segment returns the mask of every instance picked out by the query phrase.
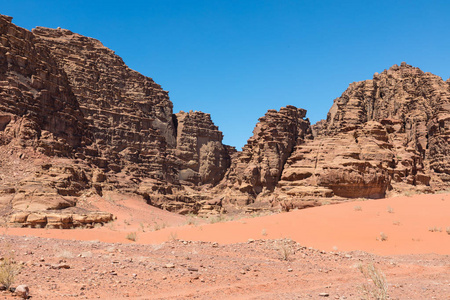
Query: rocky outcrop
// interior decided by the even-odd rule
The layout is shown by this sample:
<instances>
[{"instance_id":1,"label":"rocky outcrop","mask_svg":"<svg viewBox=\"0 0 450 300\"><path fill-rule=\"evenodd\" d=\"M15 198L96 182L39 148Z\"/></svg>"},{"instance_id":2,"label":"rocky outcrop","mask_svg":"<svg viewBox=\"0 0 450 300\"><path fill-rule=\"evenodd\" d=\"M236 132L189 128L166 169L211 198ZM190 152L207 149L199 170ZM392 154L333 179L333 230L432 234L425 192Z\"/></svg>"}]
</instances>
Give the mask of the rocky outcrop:
<instances>
[{"instance_id":1,"label":"rocky outcrop","mask_svg":"<svg viewBox=\"0 0 450 300\"><path fill-rule=\"evenodd\" d=\"M197 184L217 184L223 177L230 164L230 157L227 149L222 143L223 135L214 124L211 120L210 115L202 112L191 112L187 113L183 112L176 113L177 129L177 146L175 152L175 156L181 160L179 168L179 180Z\"/></svg>"},{"instance_id":2,"label":"rocky outcrop","mask_svg":"<svg viewBox=\"0 0 450 300\"><path fill-rule=\"evenodd\" d=\"M51 29L39 27L30 32L13 25L10 17L0 16L1 43L0 48L0 147L5 146L0 151L9 157L2 164L0 187L0 202L14 210L36 211L67 208L78 204L80 196L92 193L102 194L103 190L119 189L125 192L136 192L144 196L150 203L173 211L198 212L211 199L193 190L187 194L184 185L215 185L221 180L230 163L229 148L222 144L222 134L213 123L209 115L199 112L173 115L168 93L152 80L128 68L121 59L97 40L62 29ZM41 164L33 162L33 158L41 157L38 153L44 154ZM29 159L23 159L15 153L27 153ZM55 161L55 156L64 157L67 161ZM14 179L8 180L13 172Z\"/></svg>"},{"instance_id":3,"label":"rocky outcrop","mask_svg":"<svg viewBox=\"0 0 450 300\"><path fill-rule=\"evenodd\" d=\"M40 46L32 33L11 23L11 18L0 15L0 144L6 144L15 139L20 146L33 146L50 155L67 156L73 155L74 149L90 143L89 133L84 130L84 120L76 98L72 92L67 76L58 66L46 47Z\"/></svg>"},{"instance_id":4,"label":"rocky outcrop","mask_svg":"<svg viewBox=\"0 0 450 300\"><path fill-rule=\"evenodd\" d=\"M340 133L330 137L322 137L303 145L298 146L287 162L277 189L278 200L285 200L290 197L313 200L313 199L337 196L348 198L380 198L384 196L389 185L390 179L389 170L394 159L394 155L392 151L392 145L388 143L387 132L383 126L379 123L373 121L366 123L362 130Z\"/></svg>"},{"instance_id":5,"label":"rocky outcrop","mask_svg":"<svg viewBox=\"0 0 450 300\"><path fill-rule=\"evenodd\" d=\"M28 212L16 212L10 216L9 223L14 226L36 228L57 228L66 229L78 227L92 228L97 224L101 225L113 220L113 215L105 212L65 212L61 213L61 211L40 211L32 212L26 211Z\"/></svg>"},{"instance_id":6,"label":"rocky outcrop","mask_svg":"<svg viewBox=\"0 0 450 300\"><path fill-rule=\"evenodd\" d=\"M38 44L48 48L51 54L68 76L70 84L85 117L88 128L93 135L94 143L92 148L79 155L80 158L89 157L98 167L116 172L122 171L140 177L149 177L172 182L175 175L171 167L172 163L167 157L167 147L174 147L176 142L172 116L172 104L166 92L150 78L144 76L126 66L122 59L111 50L102 45L98 40L79 35L68 30L37 27L32 32L37 38Z\"/></svg>"},{"instance_id":7,"label":"rocky outcrop","mask_svg":"<svg viewBox=\"0 0 450 300\"><path fill-rule=\"evenodd\" d=\"M353 198L381 198L389 194L414 191L429 192L443 188L448 188L449 176L449 96L449 85L439 77L402 63L380 73L375 74L373 79L350 84L349 88L335 101L328 114L327 118L310 127L306 123L303 130L298 130L300 139L290 136L286 136L287 143L274 143L272 136L278 137L279 128L288 128L287 123L293 124L288 117L273 117L265 124L267 116L256 126L254 135L234 161L225 179L234 184L233 192L228 192L229 202L233 202L240 206L247 205L257 197L256 201L267 199L266 194L272 204L287 207L304 207L306 202L314 203L318 200ZM269 111L268 115L275 115L276 111ZM305 132L311 135L305 139ZM262 191L271 191L268 195Z\"/></svg>"},{"instance_id":8,"label":"rocky outcrop","mask_svg":"<svg viewBox=\"0 0 450 300\"><path fill-rule=\"evenodd\" d=\"M195 112L173 114L169 94L151 79L128 68L119 56L96 40L62 29L37 28L30 32L13 25L10 17L0 16L0 165L0 210L25 214L18 223L30 226L43 223L61 227L79 226L73 214L89 214L73 210L82 208L84 199L92 195L101 195L106 189L139 194L150 204L180 213L216 214L224 211L224 207L246 206L249 212L277 205L287 209L315 206L325 201L349 198L378 198L411 190L430 192L450 187L450 82L403 63L375 75L373 79L354 83L335 101L325 119L310 127L305 110L291 106L269 111L260 120L242 152L222 144L223 135L207 113ZM56 209L62 215L55 218Z\"/></svg>"},{"instance_id":9,"label":"rocky outcrop","mask_svg":"<svg viewBox=\"0 0 450 300\"><path fill-rule=\"evenodd\" d=\"M400 192L414 190L429 192L446 185L449 143L448 134L449 89L447 84L439 77L402 63L400 67L396 65L366 81L353 83L349 87L334 103L325 122L321 122L315 126L315 140L297 148L289 159L284 171L277 191L281 198L288 196L309 197L329 197L333 196L375 198L385 197L389 191ZM430 188L430 179L434 184Z\"/></svg>"},{"instance_id":10,"label":"rocky outcrop","mask_svg":"<svg viewBox=\"0 0 450 300\"><path fill-rule=\"evenodd\" d=\"M237 154L233 160L229 171L227 172L224 185L226 185L229 193L226 201L242 205L250 204L259 195L266 195L272 192L280 179L284 165L296 145L300 145L306 140L312 138L310 126L308 119L304 119L306 115L306 110L297 108L293 106L282 107L279 111L273 110L269 110L264 117L260 118L253 132L253 136L248 141L241 152Z\"/></svg>"}]
</instances>

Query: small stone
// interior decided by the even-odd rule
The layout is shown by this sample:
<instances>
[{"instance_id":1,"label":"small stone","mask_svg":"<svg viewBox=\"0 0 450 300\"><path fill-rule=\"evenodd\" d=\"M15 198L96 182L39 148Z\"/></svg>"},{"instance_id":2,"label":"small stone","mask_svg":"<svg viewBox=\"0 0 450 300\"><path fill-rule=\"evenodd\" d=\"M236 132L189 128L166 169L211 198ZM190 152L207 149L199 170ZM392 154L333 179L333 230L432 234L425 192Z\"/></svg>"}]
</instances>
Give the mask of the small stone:
<instances>
[{"instance_id":1,"label":"small stone","mask_svg":"<svg viewBox=\"0 0 450 300\"><path fill-rule=\"evenodd\" d=\"M218 247L218 243L217 242L213 242L212 245L212 247L217 248Z\"/></svg>"},{"instance_id":2,"label":"small stone","mask_svg":"<svg viewBox=\"0 0 450 300\"><path fill-rule=\"evenodd\" d=\"M290 268L286 271L291 272L294 270L291 268Z\"/></svg>"},{"instance_id":3,"label":"small stone","mask_svg":"<svg viewBox=\"0 0 450 300\"><path fill-rule=\"evenodd\" d=\"M70 266L68 264L64 263L60 263L58 264L52 264L50 267L50 268L55 269L70 269Z\"/></svg>"},{"instance_id":4,"label":"small stone","mask_svg":"<svg viewBox=\"0 0 450 300\"><path fill-rule=\"evenodd\" d=\"M245 270L240 270L241 275L242 274L246 274Z\"/></svg>"},{"instance_id":5,"label":"small stone","mask_svg":"<svg viewBox=\"0 0 450 300\"><path fill-rule=\"evenodd\" d=\"M322 292L324 293L319 293L319 296L322 297L329 297L329 293Z\"/></svg>"},{"instance_id":6,"label":"small stone","mask_svg":"<svg viewBox=\"0 0 450 300\"><path fill-rule=\"evenodd\" d=\"M175 265L173 263L169 263L164 266L167 268L175 268Z\"/></svg>"},{"instance_id":7,"label":"small stone","mask_svg":"<svg viewBox=\"0 0 450 300\"><path fill-rule=\"evenodd\" d=\"M254 239L250 239L252 238L248 239L248 243L253 243L254 241Z\"/></svg>"},{"instance_id":8,"label":"small stone","mask_svg":"<svg viewBox=\"0 0 450 300\"><path fill-rule=\"evenodd\" d=\"M195 272L199 271L198 270L198 268L190 267L188 267L188 271Z\"/></svg>"}]
</instances>

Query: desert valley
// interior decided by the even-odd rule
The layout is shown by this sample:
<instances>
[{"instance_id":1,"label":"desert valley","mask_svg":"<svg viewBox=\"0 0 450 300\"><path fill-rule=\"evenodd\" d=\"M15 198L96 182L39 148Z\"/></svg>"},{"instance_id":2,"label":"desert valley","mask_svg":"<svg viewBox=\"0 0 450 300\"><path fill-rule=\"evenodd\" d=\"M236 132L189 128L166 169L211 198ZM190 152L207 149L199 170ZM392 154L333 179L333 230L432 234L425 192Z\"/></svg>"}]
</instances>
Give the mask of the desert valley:
<instances>
[{"instance_id":1,"label":"desert valley","mask_svg":"<svg viewBox=\"0 0 450 300\"><path fill-rule=\"evenodd\" d=\"M151 79L129 68L122 59L96 39L83 36L66 29L37 27L31 31L15 26L11 17L0 15L0 298L5 299L319 299L450 299L450 81L402 62L374 75L372 79L353 83L336 99L323 120L311 125L305 109L278 102L256 124L253 133L241 151L223 143L223 134L213 122L215 117L201 111L175 112L167 92Z\"/></svg>"}]
</instances>

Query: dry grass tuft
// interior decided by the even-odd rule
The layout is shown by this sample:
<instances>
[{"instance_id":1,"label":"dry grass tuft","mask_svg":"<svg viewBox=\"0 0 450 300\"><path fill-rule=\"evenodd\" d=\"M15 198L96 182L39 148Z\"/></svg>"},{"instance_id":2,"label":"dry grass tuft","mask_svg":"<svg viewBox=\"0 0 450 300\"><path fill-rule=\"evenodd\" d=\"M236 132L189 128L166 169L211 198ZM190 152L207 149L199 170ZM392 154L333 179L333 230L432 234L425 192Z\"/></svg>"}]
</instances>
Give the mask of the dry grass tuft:
<instances>
[{"instance_id":1,"label":"dry grass tuft","mask_svg":"<svg viewBox=\"0 0 450 300\"><path fill-rule=\"evenodd\" d=\"M357 211L362 211L362 210L361 206L354 206L354 210Z\"/></svg>"},{"instance_id":2,"label":"dry grass tuft","mask_svg":"<svg viewBox=\"0 0 450 300\"><path fill-rule=\"evenodd\" d=\"M126 237L126 239L133 241L136 241L137 239L137 233L135 232L130 232L132 233L128 233Z\"/></svg>"},{"instance_id":3,"label":"dry grass tuft","mask_svg":"<svg viewBox=\"0 0 450 300\"><path fill-rule=\"evenodd\" d=\"M176 232L171 232L169 236L169 241L176 241L178 240L178 236Z\"/></svg>"},{"instance_id":4,"label":"dry grass tuft","mask_svg":"<svg viewBox=\"0 0 450 300\"><path fill-rule=\"evenodd\" d=\"M430 227L428 230L431 232L442 232L442 228L440 227L439 227L433 226L435 227Z\"/></svg>"},{"instance_id":5,"label":"dry grass tuft","mask_svg":"<svg viewBox=\"0 0 450 300\"><path fill-rule=\"evenodd\" d=\"M286 261L290 261L292 260L292 256L294 253L294 251L291 244L291 240L287 239L283 239L278 241L277 246L279 254L281 260Z\"/></svg>"},{"instance_id":6,"label":"dry grass tuft","mask_svg":"<svg viewBox=\"0 0 450 300\"><path fill-rule=\"evenodd\" d=\"M11 253L3 258L3 261L0 262L0 285L2 285L7 289L9 289L14 282L16 277L20 272L21 267L16 263Z\"/></svg>"},{"instance_id":7,"label":"dry grass tuft","mask_svg":"<svg viewBox=\"0 0 450 300\"><path fill-rule=\"evenodd\" d=\"M384 274L372 264L367 265L359 265L358 267L359 271L363 274L366 282L361 286L361 291L363 295L363 299L369 299L384 300L389 298L387 291L388 289L388 285Z\"/></svg>"},{"instance_id":8,"label":"dry grass tuft","mask_svg":"<svg viewBox=\"0 0 450 300\"><path fill-rule=\"evenodd\" d=\"M380 232L380 237L377 238L377 240L382 241L386 241L388 240L388 236L383 232Z\"/></svg>"}]
</instances>

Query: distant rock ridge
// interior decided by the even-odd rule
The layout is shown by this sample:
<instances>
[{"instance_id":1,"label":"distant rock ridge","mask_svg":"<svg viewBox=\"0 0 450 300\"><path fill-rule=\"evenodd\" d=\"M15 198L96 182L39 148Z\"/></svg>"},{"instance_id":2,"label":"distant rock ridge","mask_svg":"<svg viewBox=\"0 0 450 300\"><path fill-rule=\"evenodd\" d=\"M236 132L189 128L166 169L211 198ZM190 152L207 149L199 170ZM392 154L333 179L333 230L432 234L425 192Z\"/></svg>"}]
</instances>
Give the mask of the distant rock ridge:
<instances>
[{"instance_id":1,"label":"distant rock ridge","mask_svg":"<svg viewBox=\"0 0 450 300\"><path fill-rule=\"evenodd\" d=\"M83 199L111 192L138 193L150 204L180 213L214 214L235 209L251 211L281 207L286 210L318 205L350 198L378 198L408 192L431 192L450 188L450 81L402 63L374 75L373 79L352 83L342 95L335 99L326 119L312 125L306 117L306 110L291 105L267 112L257 123L252 136L240 152L222 143L223 135L207 113L194 111L173 113L173 105L165 91L150 78L128 68L120 57L96 40L62 29L36 28L31 32L11 23L12 18L0 15L0 175L0 213L19 213L10 219L17 223L32 224L21 216L38 215L45 219L47 215L39 212L70 209L61 220L82 218L73 214L73 207L82 207L84 217L91 207Z\"/></svg>"}]
</instances>

